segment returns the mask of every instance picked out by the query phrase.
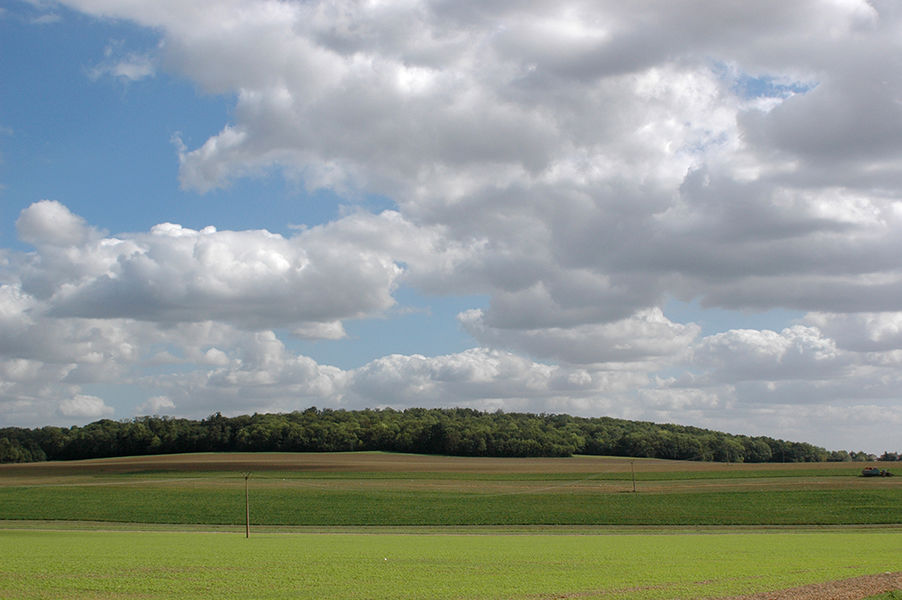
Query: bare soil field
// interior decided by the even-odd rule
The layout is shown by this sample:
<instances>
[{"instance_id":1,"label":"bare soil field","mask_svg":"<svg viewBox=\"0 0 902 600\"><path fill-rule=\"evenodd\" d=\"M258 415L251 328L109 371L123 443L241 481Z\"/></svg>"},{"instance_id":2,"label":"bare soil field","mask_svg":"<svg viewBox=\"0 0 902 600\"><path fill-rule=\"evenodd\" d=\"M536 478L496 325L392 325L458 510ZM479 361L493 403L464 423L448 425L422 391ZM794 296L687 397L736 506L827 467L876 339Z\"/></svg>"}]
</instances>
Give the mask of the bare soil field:
<instances>
[{"instance_id":1,"label":"bare soil field","mask_svg":"<svg viewBox=\"0 0 902 600\"><path fill-rule=\"evenodd\" d=\"M797 587L778 591L726 598L721 600L859 600L894 590L902 590L902 572L875 574L846 579Z\"/></svg>"}]
</instances>

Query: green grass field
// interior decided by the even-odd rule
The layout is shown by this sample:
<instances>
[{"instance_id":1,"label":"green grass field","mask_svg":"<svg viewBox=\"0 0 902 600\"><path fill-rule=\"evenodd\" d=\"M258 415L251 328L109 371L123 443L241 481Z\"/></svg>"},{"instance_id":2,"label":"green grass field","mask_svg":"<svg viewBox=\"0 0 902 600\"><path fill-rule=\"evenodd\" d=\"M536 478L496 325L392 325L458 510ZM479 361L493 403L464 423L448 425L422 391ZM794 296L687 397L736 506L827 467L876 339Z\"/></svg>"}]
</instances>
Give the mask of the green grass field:
<instances>
[{"instance_id":1,"label":"green grass field","mask_svg":"<svg viewBox=\"0 0 902 600\"><path fill-rule=\"evenodd\" d=\"M582 492L498 493L393 490L354 490L335 488L262 487L251 490L252 523L262 525L353 526L580 525L635 525L662 526L902 524L902 495L896 490L789 490L760 493L746 491L663 494L602 494ZM208 485L198 487L162 485L0 488L0 508L5 519L104 521L189 524L241 524L245 520L243 487Z\"/></svg>"},{"instance_id":2,"label":"green grass field","mask_svg":"<svg viewBox=\"0 0 902 600\"><path fill-rule=\"evenodd\" d=\"M646 535L526 535L264 534L245 539L243 535L219 533L62 531L0 531L0 543L6 550L0 571L0 597L8 599L41 598L165 598L432 599L636 598L647 599L717 597L790 587L834 578L897 569L902 562L902 547L899 533L861 532Z\"/></svg>"},{"instance_id":3,"label":"green grass field","mask_svg":"<svg viewBox=\"0 0 902 600\"><path fill-rule=\"evenodd\" d=\"M860 465L733 465L576 457L572 459L476 459L361 453L357 454L188 455L0 466L0 598L493 598L693 598L729 596L902 569L902 478L868 479L857 477ZM249 472L252 536L244 539L244 472Z\"/></svg>"},{"instance_id":4,"label":"green grass field","mask_svg":"<svg viewBox=\"0 0 902 600\"><path fill-rule=\"evenodd\" d=\"M5 466L0 471L0 510L5 519L100 521L191 524L238 524L244 522L244 472L250 471L253 523L263 525L344 526L628 525L669 526L902 524L902 478L868 479L857 477L860 467L829 465L732 465L652 460L632 461L583 456L572 459L474 459L362 453L358 454L299 454L203 455L156 457ZM636 493L632 493L632 475L636 473Z\"/></svg>"}]
</instances>

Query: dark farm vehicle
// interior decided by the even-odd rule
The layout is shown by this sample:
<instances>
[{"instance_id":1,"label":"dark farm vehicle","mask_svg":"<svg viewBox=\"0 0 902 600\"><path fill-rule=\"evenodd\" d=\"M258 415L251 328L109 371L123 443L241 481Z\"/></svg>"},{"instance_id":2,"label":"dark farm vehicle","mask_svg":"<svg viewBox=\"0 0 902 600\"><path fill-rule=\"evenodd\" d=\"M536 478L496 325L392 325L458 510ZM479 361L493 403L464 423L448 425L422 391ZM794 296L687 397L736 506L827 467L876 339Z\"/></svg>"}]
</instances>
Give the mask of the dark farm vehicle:
<instances>
[{"instance_id":1,"label":"dark farm vehicle","mask_svg":"<svg viewBox=\"0 0 902 600\"><path fill-rule=\"evenodd\" d=\"M869 467L862 470L861 476L866 477L886 477L893 476L893 473L884 469L880 469L877 467Z\"/></svg>"}]
</instances>

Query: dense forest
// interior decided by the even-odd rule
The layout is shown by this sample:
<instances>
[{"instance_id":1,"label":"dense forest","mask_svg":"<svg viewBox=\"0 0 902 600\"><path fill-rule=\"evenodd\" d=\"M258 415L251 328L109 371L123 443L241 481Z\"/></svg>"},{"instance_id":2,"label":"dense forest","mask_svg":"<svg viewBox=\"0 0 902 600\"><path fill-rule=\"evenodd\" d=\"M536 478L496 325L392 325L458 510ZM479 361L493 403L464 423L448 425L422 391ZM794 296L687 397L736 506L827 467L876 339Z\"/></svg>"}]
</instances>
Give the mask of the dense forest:
<instances>
[{"instance_id":1,"label":"dense forest","mask_svg":"<svg viewBox=\"0 0 902 600\"><path fill-rule=\"evenodd\" d=\"M260 414L226 417L218 413L200 421L166 417L139 417L128 421L100 420L83 427L0 428L0 462L23 462L78 459L151 454L236 451L276 451L321 452L377 450L398 452L471 456L520 457L559 457L582 454L730 462L805 462L867 460L875 457L860 452L830 451L805 443L730 434L693 427L608 418L582 418L559 414L489 413L468 409L346 410L312 409L284 414ZM899 457L889 453L880 458L894 460Z\"/></svg>"}]
</instances>

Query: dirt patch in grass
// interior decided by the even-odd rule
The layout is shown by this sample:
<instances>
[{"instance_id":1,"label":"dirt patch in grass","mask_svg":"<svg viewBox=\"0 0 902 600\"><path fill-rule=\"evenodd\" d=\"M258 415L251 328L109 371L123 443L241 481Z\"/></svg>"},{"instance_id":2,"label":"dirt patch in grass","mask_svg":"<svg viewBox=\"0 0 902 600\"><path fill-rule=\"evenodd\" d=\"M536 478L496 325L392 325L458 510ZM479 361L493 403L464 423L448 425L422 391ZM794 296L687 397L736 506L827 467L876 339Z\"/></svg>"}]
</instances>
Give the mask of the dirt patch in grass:
<instances>
[{"instance_id":1,"label":"dirt patch in grass","mask_svg":"<svg viewBox=\"0 0 902 600\"><path fill-rule=\"evenodd\" d=\"M856 577L848 579L809 585L777 591L725 598L720 600L859 600L890 591L902 589L902 572L894 572Z\"/></svg>"}]
</instances>

